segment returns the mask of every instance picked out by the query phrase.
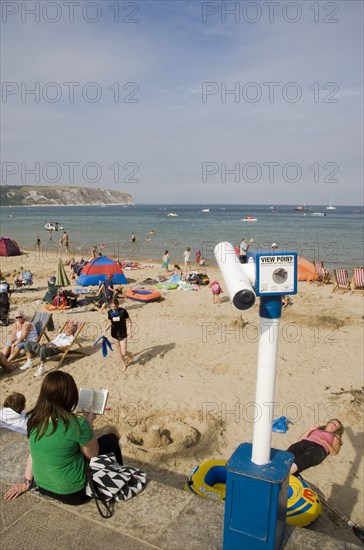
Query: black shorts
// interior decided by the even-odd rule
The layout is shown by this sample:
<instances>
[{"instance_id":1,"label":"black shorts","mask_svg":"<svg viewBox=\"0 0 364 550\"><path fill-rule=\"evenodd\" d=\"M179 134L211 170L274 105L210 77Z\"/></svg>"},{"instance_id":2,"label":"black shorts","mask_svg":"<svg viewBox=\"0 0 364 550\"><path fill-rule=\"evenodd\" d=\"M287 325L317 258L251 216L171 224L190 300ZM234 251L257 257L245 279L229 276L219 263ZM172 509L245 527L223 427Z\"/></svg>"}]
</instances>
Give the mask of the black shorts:
<instances>
[{"instance_id":1,"label":"black shorts","mask_svg":"<svg viewBox=\"0 0 364 550\"><path fill-rule=\"evenodd\" d=\"M115 330L113 331L111 328L111 334L112 338L113 338L119 341L123 340L127 338L127 334L126 332L122 332Z\"/></svg>"},{"instance_id":2,"label":"black shorts","mask_svg":"<svg viewBox=\"0 0 364 550\"><path fill-rule=\"evenodd\" d=\"M298 472L301 472L311 467L319 464L326 458L328 454L324 447L314 442L306 440L302 440L291 445L287 450L292 453L295 457L294 463L298 466Z\"/></svg>"}]
</instances>

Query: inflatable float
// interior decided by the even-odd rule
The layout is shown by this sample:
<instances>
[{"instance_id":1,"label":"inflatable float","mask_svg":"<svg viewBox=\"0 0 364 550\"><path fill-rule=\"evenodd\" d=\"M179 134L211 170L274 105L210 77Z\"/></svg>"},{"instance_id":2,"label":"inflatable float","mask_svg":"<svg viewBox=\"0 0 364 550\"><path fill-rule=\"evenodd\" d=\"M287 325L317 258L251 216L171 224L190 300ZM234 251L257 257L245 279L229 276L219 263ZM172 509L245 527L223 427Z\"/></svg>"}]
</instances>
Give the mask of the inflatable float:
<instances>
[{"instance_id":1,"label":"inflatable float","mask_svg":"<svg viewBox=\"0 0 364 550\"><path fill-rule=\"evenodd\" d=\"M156 285L158 289L162 289L173 290L178 288L178 284L168 283L159 283Z\"/></svg>"},{"instance_id":2,"label":"inflatable float","mask_svg":"<svg viewBox=\"0 0 364 550\"><path fill-rule=\"evenodd\" d=\"M133 300L146 303L155 301L161 298L161 294L155 290L151 290L142 288L137 288L135 289L129 289L125 292L125 296L130 299Z\"/></svg>"},{"instance_id":3,"label":"inflatable float","mask_svg":"<svg viewBox=\"0 0 364 550\"><path fill-rule=\"evenodd\" d=\"M226 492L226 460L208 460L203 462L194 468L187 478L184 490L193 492L199 496L214 501L224 501ZM313 522L320 515L322 511L321 503L318 496L302 478L290 475L289 481L287 509L286 516L286 522L292 525L299 526L306 526Z\"/></svg>"},{"instance_id":4,"label":"inflatable float","mask_svg":"<svg viewBox=\"0 0 364 550\"><path fill-rule=\"evenodd\" d=\"M249 216L246 217L241 219L240 221L249 222L253 222L257 221L257 218Z\"/></svg>"}]
</instances>

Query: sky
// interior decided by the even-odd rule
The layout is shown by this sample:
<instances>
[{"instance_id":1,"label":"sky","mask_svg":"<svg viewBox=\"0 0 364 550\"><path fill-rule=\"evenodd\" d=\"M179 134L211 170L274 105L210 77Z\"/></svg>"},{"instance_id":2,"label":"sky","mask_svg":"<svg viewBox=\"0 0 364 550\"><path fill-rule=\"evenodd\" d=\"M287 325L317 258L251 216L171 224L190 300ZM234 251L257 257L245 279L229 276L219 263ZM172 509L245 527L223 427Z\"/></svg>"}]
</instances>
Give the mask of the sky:
<instances>
[{"instance_id":1,"label":"sky","mask_svg":"<svg viewBox=\"0 0 364 550\"><path fill-rule=\"evenodd\" d=\"M2 1L1 71L2 87L1 103L2 143L1 156L2 184L76 185L120 190L131 194L136 203L271 204L328 204L331 195L334 205L360 205L363 201L363 5L361 1L261 1L207 2L182 0L88 1Z\"/></svg>"}]
</instances>

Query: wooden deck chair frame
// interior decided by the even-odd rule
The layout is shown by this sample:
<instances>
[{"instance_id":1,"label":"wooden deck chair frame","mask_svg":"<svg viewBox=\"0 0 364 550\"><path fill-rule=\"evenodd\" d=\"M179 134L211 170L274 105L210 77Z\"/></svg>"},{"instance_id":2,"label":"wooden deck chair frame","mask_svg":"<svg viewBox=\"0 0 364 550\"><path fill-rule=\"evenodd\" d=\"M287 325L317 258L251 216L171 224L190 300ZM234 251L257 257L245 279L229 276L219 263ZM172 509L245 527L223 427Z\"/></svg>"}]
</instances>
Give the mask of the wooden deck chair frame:
<instances>
[{"instance_id":1,"label":"wooden deck chair frame","mask_svg":"<svg viewBox=\"0 0 364 550\"><path fill-rule=\"evenodd\" d=\"M324 263L321 261L316 261L314 262L315 268L315 274L317 275L317 279L316 279L311 282L317 283L318 285L327 284L331 283L331 276L328 270L324 267Z\"/></svg>"},{"instance_id":2,"label":"wooden deck chair frame","mask_svg":"<svg viewBox=\"0 0 364 550\"><path fill-rule=\"evenodd\" d=\"M364 267L354 267L352 271L352 285L351 294L355 291L360 291L364 292Z\"/></svg>"},{"instance_id":3,"label":"wooden deck chair frame","mask_svg":"<svg viewBox=\"0 0 364 550\"><path fill-rule=\"evenodd\" d=\"M47 332L48 326L51 324L54 328L53 322L52 313L36 312L30 322L36 328L38 336L37 339L37 343L41 344L40 343L44 336L48 343L51 340ZM38 333L36 325L38 321L36 319L40 314L44 319L44 320ZM24 350L21 350L20 354L14 359L14 362L21 360L24 356Z\"/></svg>"},{"instance_id":4,"label":"wooden deck chair frame","mask_svg":"<svg viewBox=\"0 0 364 550\"><path fill-rule=\"evenodd\" d=\"M58 362L55 368L58 369L62 364L67 357L74 357L87 356L88 354L79 341L79 337L85 325L85 322L79 322L78 327L74 335L73 341L61 355L60 359L58 355L53 357L58 358ZM64 330L68 322L67 320L64 324L59 332L60 335ZM75 346L78 346L79 349L71 349Z\"/></svg>"},{"instance_id":5,"label":"wooden deck chair frame","mask_svg":"<svg viewBox=\"0 0 364 550\"><path fill-rule=\"evenodd\" d=\"M343 290L343 294L351 289L351 285L347 270L345 269L340 268L338 269L334 269L334 285L332 291L333 292L336 290Z\"/></svg>"},{"instance_id":6,"label":"wooden deck chair frame","mask_svg":"<svg viewBox=\"0 0 364 550\"><path fill-rule=\"evenodd\" d=\"M42 327L41 329L38 333L37 344L38 342L39 344L44 336L49 343L51 340L47 332L48 327L51 323L54 328L52 315L51 313L37 312L33 315L31 322L35 327L37 321L36 319L38 315L41 315L46 320L42 323Z\"/></svg>"}]
</instances>

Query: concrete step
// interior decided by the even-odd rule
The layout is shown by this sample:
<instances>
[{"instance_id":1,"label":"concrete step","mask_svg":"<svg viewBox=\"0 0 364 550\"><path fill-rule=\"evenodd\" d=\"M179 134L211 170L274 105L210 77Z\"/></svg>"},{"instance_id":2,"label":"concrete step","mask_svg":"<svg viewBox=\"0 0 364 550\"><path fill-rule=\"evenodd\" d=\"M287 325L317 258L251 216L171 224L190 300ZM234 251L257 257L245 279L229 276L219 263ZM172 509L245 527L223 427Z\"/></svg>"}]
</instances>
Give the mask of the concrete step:
<instances>
[{"instance_id":1,"label":"concrete step","mask_svg":"<svg viewBox=\"0 0 364 550\"><path fill-rule=\"evenodd\" d=\"M94 502L90 502L80 507L70 507L39 495L34 489L14 501L2 502L2 511L0 529L1 545L3 550L24 549L64 550L86 548L90 550L106 549L137 550L155 549L166 550L218 550L222 548L224 504L205 500L183 490L164 483L160 480L161 474L156 476L159 480L153 479L153 474L149 474L148 465L137 464L148 472L149 482L146 489L132 501L116 503L114 516L107 520L100 517ZM288 550L317 549L329 550L361 548L354 536L348 537L347 529L340 529L332 524L335 532L335 538L312 529L295 528L287 526L284 549ZM2 493L7 485L22 478L29 445L25 437L0 429L1 487Z\"/></svg>"}]
</instances>

